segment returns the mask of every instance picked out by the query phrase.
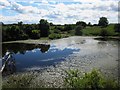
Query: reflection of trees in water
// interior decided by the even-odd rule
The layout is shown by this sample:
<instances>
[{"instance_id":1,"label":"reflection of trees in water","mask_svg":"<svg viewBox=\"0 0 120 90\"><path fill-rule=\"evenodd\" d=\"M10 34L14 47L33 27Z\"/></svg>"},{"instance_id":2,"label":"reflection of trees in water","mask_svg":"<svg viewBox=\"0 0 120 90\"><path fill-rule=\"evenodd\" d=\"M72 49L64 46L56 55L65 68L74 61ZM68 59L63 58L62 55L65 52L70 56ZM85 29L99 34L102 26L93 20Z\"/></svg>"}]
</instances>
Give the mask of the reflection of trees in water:
<instances>
[{"instance_id":1,"label":"reflection of trees in water","mask_svg":"<svg viewBox=\"0 0 120 90\"><path fill-rule=\"evenodd\" d=\"M48 51L50 47L50 45L47 45L41 44L41 52L44 53Z\"/></svg>"},{"instance_id":2,"label":"reflection of trees in water","mask_svg":"<svg viewBox=\"0 0 120 90\"><path fill-rule=\"evenodd\" d=\"M41 52L44 53L47 51L48 51L48 50L50 47L50 45L40 44L32 44L18 43L9 43L1 45L4 47L2 47L3 53L2 55L3 57L8 49L10 52L14 52L15 54L19 52L19 53L24 54L25 54L26 50L31 50L35 49L40 48Z\"/></svg>"},{"instance_id":3,"label":"reflection of trees in water","mask_svg":"<svg viewBox=\"0 0 120 90\"><path fill-rule=\"evenodd\" d=\"M15 61L14 54L18 53L25 54L27 50L32 50L38 48L40 48L40 50L43 54L44 52L45 54L46 50L47 52L50 47L50 45L40 44L31 44L17 43L10 43L6 44L3 44L3 49L2 47L3 51L2 56L8 56L4 54L7 52L14 52L9 54L10 55L8 59L6 59L6 58L2 60L2 64L4 65L5 63L5 67L2 73L4 74L2 75L6 75L11 74L15 72L16 72L16 65Z\"/></svg>"}]
</instances>

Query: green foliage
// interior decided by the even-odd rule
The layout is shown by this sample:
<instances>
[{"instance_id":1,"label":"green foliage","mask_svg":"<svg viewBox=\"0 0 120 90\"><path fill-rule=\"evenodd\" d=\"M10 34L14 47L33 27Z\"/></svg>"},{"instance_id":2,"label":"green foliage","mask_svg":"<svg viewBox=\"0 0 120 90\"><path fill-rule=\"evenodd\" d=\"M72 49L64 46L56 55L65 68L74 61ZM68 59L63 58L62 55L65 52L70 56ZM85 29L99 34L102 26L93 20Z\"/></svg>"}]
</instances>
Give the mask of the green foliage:
<instances>
[{"instance_id":1,"label":"green foliage","mask_svg":"<svg viewBox=\"0 0 120 90\"><path fill-rule=\"evenodd\" d=\"M109 79L110 80L105 79L105 77L103 77L103 76L100 72L100 71L93 69L91 72L87 73L85 73L82 77L79 73L78 70L72 70L66 71L67 76L65 78L65 84L67 87L78 88L89 88L96 89L96 90L100 88L118 88L118 83L114 81Z\"/></svg>"},{"instance_id":2,"label":"green foliage","mask_svg":"<svg viewBox=\"0 0 120 90\"><path fill-rule=\"evenodd\" d=\"M93 27L88 26L82 30L83 35L90 36L100 36L102 29L105 29L107 33L107 36L117 36L118 34L119 33L115 32L114 28L114 24L111 24L106 27L102 28L99 26L91 26Z\"/></svg>"},{"instance_id":3,"label":"green foliage","mask_svg":"<svg viewBox=\"0 0 120 90\"><path fill-rule=\"evenodd\" d=\"M80 79L78 70L68 70L70 71L66 71L67 77L66 75L65 81L65 85L75 88L79 87L78 86L78 80Z\"/></svg>"},{"instance_id":4,"label":"green foliage","mask_svg":"<svg viewBox=\"0 0 120 90\"><path fill-rule=\"evenodd\" d=\"M43 37L48 37L49 32L49 28L50 26L48 22L46 21L48 20L41 19L40 22L40 36Z\"/></svg>"},{"instance_id":5,"label":"green foliage","mask_svg":"<svg viewBox=\"0 0 120 90\"><path fill-rule=\"evenodd\" d=\"M2 24L2 41L7 41L20 40L29 39L27 38L33 39L37 39L41 38L42 40L42 37L48 39L55 39L62 38L70 36L78 35L79 36L83 35L86 36L99 36L101 35L102 37L102 33L106 35L103 36L118 36L120 35L119 31L119 27L120 25L118 24L113 24L105 25L105 26L103 25L102 27L97 25L98 24L94 25L91 25L91 23L88 23L87 27L86 24L86 23L82 21L79 21L75 24L56 25L55 25L51 23L50 24L49 26L49 22L48 24L47 20L41 19L39 24L23 24L23 22L19 22L16 24ZM106 18L102 18L102 20L100 19L99 21L101 22L106 21L106 22L108 21L104 19ZM103 32L103 30L104 28L106 32Z\"/></svg>"},{"instance_id":6,"label":"green foliage","mask_svg":"<svg viewBox=\"0 0 120 90\"><path fill-rule=\"evenodd\" d=\"M62 31L64 31L64 26L60 25L56 25L55 24L54 29Z\"/></svg>"},{"instance_id":7,"label":"green foliage","mask_svg":"<svg viewBox=\"0 0 120 90\"><path fill-rule=\"evenodd\" d=\"M108 21L106 17L101 17L99 21L98 25L104 27L108 26Z\"/></svg>"},{"instance_id":8,"label":"green foliage","mask_svg":"<svg viewBox=\"0 0 120 90\"><path fill-rule=\"evenodd\" d=\"M40 31L38 30L32 30L31 38L34 39L39 39L40 37Z\"/></svg>"},{"instance_id":9,"label":"green foliage","mask_svg":"<svg viewBox=\"0 0 120 90\"><path fill-rule=\"evenodd\" d=\"M115 32L119 32L120 34L120 24L115 24L114 27Z\"/></svg>"},{"instance_id":10,"label":"green foliage","mask_svg":"<svg viewBox=\"0 0 120 90\"><path fill-rule=\"evenodd\" d=\"M75 27L75 25L73 24L65 24L64 27L64 31L69 31L74 29Z\"/></svg>"},{"instance_id":11,"label":"green foliage","mask_svg":"<svg viewBox=\"0 0 120 90\"><path fill-rule=\"evenodd\" d=\"M107 30L106 29L102 29L100 33L100 36L105 37L107 37L109 35Z\"/></svg>"},{"instance_id":12,"label":"green foliage","mask_svg":"<svg viewBox=\"0 0 120 90\"><path fill-rule=\"evenodd\" d=\"M82 35L82 28L84 28L80 25L78 25L77 27L76 25L75 31L75 35Z\"/></svg>"},{"instance_id":13,"label":"green foliage","mask_svg":"<svg viewBox=\"0 0 120 90\"><path fill-rule=\"evenodd\" d=\"M50 34L54 33L59 34L60 32L60 30L58 29L53 28L50 30Z\"/></svg>"},{"instance_id":14,"label":"green foliage","mask_svg":"<svg viewBox=\"0 0 120 90\"><path fill-rule=\"evenodd\" d=\"M76 21L76 26L81 25L79 26L86 27L87 24L86 23L82 21L78 21L77 23Z\"/></svg>"},{"instance_id":15,"label":"green foliage","mask_svg":"<svg viewBox=\"0 0 120 90\"><path fill-rule=\"evenodd\" d=\"M88 26L92 26L91 21L90 23L89 21Z\"/></svg>"},{"instance_id":16,"label":"green foliage","mask_svg":"<svg viewBox=\"0 0 120 90\"><path fill-rule=\"evenodd\" d=\"M62 35L53 33L49 35L49 39L58 39L62 37L60 36Z\"/></svg>"}]
</instances>

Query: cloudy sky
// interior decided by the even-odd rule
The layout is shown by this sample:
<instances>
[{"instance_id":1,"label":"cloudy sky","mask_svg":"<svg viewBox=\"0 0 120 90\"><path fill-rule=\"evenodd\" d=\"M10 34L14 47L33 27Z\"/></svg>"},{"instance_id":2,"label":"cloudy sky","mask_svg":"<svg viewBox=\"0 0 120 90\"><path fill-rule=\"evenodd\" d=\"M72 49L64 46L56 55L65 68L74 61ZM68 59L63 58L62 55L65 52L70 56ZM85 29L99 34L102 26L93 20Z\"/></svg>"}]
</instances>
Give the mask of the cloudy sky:
<instances>
[{"instance_id":1,"label":"cloudy sky","mask_svg":"<svg viewBox=\"0 0 120 90\"><path fill-rule=\"evenodd\" d=\"M55 24L61 24L76 23L77 21L81 21L90 22L94 24L94 23L98 23L99 18L103 16L108 18L109 22L112 23L117 23L118 21L118 1L120 0L0 0L0 21L1 21L5 23L16 23L19 21L23 21L23 23L38 23L40 19L46 19L50 22L52 22Z\"/></svg>"}]
</instances>

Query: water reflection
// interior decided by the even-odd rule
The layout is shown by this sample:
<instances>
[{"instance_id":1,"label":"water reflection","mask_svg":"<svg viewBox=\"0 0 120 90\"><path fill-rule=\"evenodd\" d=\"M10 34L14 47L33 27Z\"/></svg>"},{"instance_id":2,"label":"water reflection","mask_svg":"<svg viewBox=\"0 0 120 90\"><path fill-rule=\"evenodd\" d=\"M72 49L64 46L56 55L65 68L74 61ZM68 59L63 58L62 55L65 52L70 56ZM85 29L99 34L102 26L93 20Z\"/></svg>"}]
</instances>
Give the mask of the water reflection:
<instances>
[{"instance_id":1,"label":"water reflection","mask_svg":"<svg viewBox=\"0 0 120 90\"><path fill-rule=\"evenodd\" d=\"M109 38L105 37L107 38L99 37L101 38L94 38L95 40L104 41L119 41L120 39L120 38Z\"/></svg>"},{"instance_id":2,"label":"water reflection","mask_svg":"<svg viewBox=\"0 0 120 90\"><path fill-rule=\"evenodd\" d=\"M58 63L66 59L64 59L64 58L71 54L75 52L77 52L81 49L67 48L67 47L62 50L58 48L54 45L49 46L51 45L39 44L33 44L17 43L6 43L8 44L3 44L3 56L5 55L6 51L13 52L15 53L13 54L12 54L15 59L16 64L15 62L16 70L19 71L23 71L29 68L40 67L44 67L52 65L56 65L56 63Z\"/></svg>"},{"instance_id":3,"label":"water reflection","mask_svg":"<svg viewBox=\"0 0 120 90\"><path fill-rule=\"evenodd\" d=\"M14 54L18 53L25 54L26 52L26 50L32 50L38 48L40 48L42 53L43 53L47 52L50 47L50 45L38 44L32 44L18 43L8 43L6 44L2 44L2 56L4 56L7 51L12 52L16 53Z\"/></svg>"}]
</instances>

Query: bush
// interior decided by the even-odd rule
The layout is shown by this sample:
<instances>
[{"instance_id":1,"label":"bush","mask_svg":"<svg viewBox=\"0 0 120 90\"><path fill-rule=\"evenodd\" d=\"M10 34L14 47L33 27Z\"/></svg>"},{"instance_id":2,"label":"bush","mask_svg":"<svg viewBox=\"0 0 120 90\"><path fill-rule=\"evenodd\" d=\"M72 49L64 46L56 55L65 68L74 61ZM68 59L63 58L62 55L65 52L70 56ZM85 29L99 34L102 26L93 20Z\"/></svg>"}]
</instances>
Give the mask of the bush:
<instances>
[{"instance_id":1,"label":"bush","mask_svg":"<svg viewBox=\"0 0 120 90\"><path fill-rule=\"evenodd\" d=\"M49 39L57 39L61 38L61 34L57 34L53 33L49 35Z\"/></svg>"},{"instance_id":2,"label":"bush","mask_svg":"<svg viewBox=\"0 0 120 90\"><path fill-rule=\"evenodd\" d=\"M33 39L39 39L40 37L40 31L38 30L32 30L32 33L30 37Z\"/></svg>"},{"instance_id":3,"label":"bush","mask_svg":"<svg viewBox=\"0 0 120 90\"><path fill-rule=\"evenodd\" d=\"M100 71L93 69L95 70L91 70L93 71L89 73L86 73L82 76L80 76L80 72L79 74L78 70L72 70L66 71L67 75L65 78L65 84L67 87L78 88L90 88L98 90L96 89L101 88L118 88L118 83L112 80L108 80L104 78L102 74L101 75Z\"/></svg>"},{"instance_id":4,"label":"bush","mask_svg":"<svg viewBox=\"0 0 120 90\"><path fill-rule=\"evenodd\" d=\"M100 36L105 37L109 35L108 31L106 29L102 29L100 33Z\"/></svg>"},{"instance_id":5,"label":"bush","mask_svg":"<svg viewBox=\"0 0 120 90\"><path fill-rule=\"evenodd\" d=\"M75 35L82 35L82 31L80 31L84 28L82 26L78 25L77 27L76 25L75 31Z\"/></svg>"}]
</instances>

